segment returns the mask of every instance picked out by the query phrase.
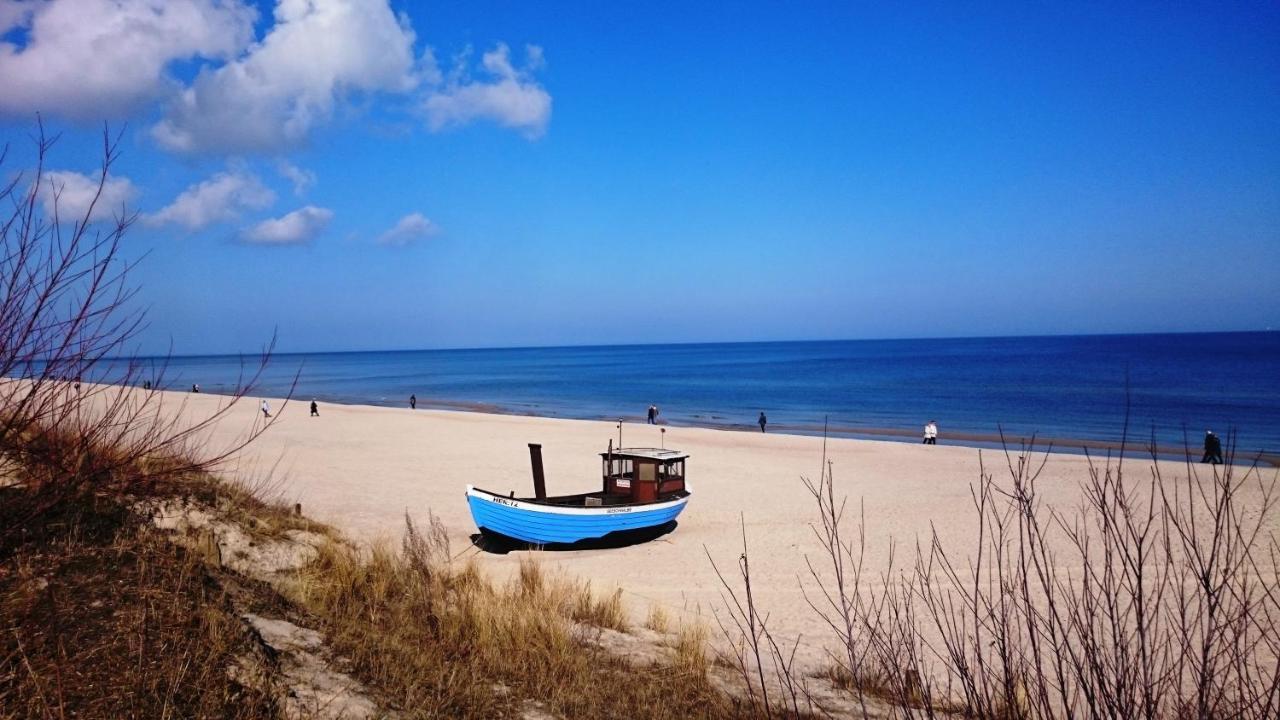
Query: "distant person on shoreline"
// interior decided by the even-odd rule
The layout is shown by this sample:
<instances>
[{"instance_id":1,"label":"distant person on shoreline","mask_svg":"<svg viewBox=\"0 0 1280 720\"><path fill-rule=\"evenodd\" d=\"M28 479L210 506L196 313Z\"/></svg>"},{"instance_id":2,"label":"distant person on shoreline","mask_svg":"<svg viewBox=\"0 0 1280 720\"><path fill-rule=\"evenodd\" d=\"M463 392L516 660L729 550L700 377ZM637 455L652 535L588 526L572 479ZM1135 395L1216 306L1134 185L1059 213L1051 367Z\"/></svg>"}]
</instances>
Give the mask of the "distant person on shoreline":
<instances>
[{"instance_id":1,"label":"distant person on shoreline","mask_svg":"<svg viewBox=\"0 0 1280 720\"><path fill-rule=\"evenodd\" d=\"M651 405L648 409L647 416L647 423L653 425L657 424L656 419L659 411L656 405Z\"/></svg>"},{"instance_id":2,"label":"distant person on shoreline","mask_svg":"<svg viewBox=\"0 0 1280 720\"><path fill-rule=\"evenodd\" d=\"M150 390L151 388L151 382L150 380L146 380L143 384L143 389L146 390Z\"/></svg>"},{"instance_id":3,"label":"distant person on shoreline","mask_svg":"<svg viewBox=\"0 0 1280 720\"><path fill-rule=\"evenodd\" d=\"M314 397L310 404L310 416L315 417L319 417L318 406L316 401Z\"/></svg>"},{"instance_id":4,"label":"distant person on shoreline","mask_svg":"<svg viewBox=\"0 0 1280 720\"><path fill-rule=\"evenodd\" d=\"M762 433L766 432L767 419L765 414L762 410L759 415L758 422Z\"/></svg>"},{"instance_id":5,"label":"distant person on shoreline","mask_svg":"<svg viewBox=\"0 0 1280 720\"><path fill-rule=\"evenodd\" d=\"M1204 442L1204 454L1200 463L1218 464L1223 463L1221 443L1220 438L1210 430L1207 429Z\"/></svg>"},{"instance_id":6,"label":"distant person on shoreline","mask_svg":"<svg viewBox=\"0 0 1280 720\"><path fill-rule=\"evenodd\" d=\"M938 430L937 425L935 420L931 420L924 426L923 444L936 445Z\"/></svg>"},{"instance_id":7,"label":"distant person on shoreline","mask_svg":"<svg viewBox=\"0 0 1280 720\"><path fill-rule=\"evenodd\" d=\"M198 384L194 384L193 383L191 392L194 393L200 393L200 387Z\"/></svg>"},{"instance_id":8,"label":"distant person on shoreline","mask_svg":"<svg viewBox=\"0 0 1280 720\"><path fill-rule=\"evenodd\" d=\"M268 400L263 399L261 403L261 409L263 414L265 418L271 418L270 408Z\"/></svg>"},{"instance_id":9,"label":"distant person on shoreline","mask_svg":"<svg viewBox=\"0 0 1280 720\"><path fill-rule=\"evenodd\" d=\"M412 410L416 410L416 402L417 404L416 394L411 394L409 401L409 405Z\"/></svg>"}]
</instances>

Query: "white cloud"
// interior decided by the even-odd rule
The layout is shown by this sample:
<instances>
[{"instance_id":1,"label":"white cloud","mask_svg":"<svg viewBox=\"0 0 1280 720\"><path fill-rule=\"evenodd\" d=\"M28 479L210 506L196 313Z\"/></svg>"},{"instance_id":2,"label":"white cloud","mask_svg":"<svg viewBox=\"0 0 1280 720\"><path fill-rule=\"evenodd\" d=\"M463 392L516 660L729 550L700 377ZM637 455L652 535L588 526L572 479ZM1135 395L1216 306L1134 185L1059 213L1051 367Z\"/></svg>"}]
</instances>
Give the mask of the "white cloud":
<instances>
[{"instance_id":1,"label":"white cloud","mask_svg":"<svg viewBox=\"0 0 1280 720\"><path fill-rule=\"evenodd\" d=\"M423 102L429 129L434 132L484 119L521 131L530 138L540 137L545 131L551 115L552 98L532 75L543 66L542 48L533 45L527 46L525 67L517 69L511 62L509 47L499 43L493 50L484 54L482 60L485 78L473 80L466 66L467 55L460 57L451 73L439 86L429 90Z\"/></svg>"},{"instance_id":2,"label":"white cloud","mask_svg":"<svg viewBox=\"0 0 1280 720\"><path fill-rule=\"evenodd\" d=\"M513 64L508 46L499 43L475 65L469 51L462 54L448 73L442 73L431 48L416 48L416 35L407 16L393 12L390 0L278 0L260 38L255 33L259 2L252 0L0 0L0 54L0 116L30 117L36 112L79 120L160 117L149 129L157 143L168 150L190 154L277 153L305 142L312 132L354 101L399 103L392 111L413 107L433 132L481 121L493 122L536 138L545 132L551 115L551 96L534 75L544 66L541 47L526 46L523 65ZM188 84L171 73L176 64L198 70ZM288 176L300 195L310 181L304 176Z\"/></svg>"},{"instance_id":3,"label":"white cloud","mask_svg":"<svg viewBox=\"0 0 1280 720\"><path fill-rule=\"evenodd\" d=\"M191 231L197 231L215 223L235 219L241 209L263 209L270 206L275 200L275 194L255 176L246 171L219 172L204 181L189 187L169 205L153 214L146 216L145 221L152 225L174 224L182 226Z\"/></svg>"},{"instance_id":4,"label":"white cloud","mask_svg":"<svg viewBox=\"0 0 1280 720\"><path fill-rule=\"evenodd\" d=\"M302 197L317 180L315 173L301 168L285 160L279 160L276 166L280 175L292 183L295 196Z\"/></svg>"},{"instance_id":5,"label":"white cloud","mask_svg":"<svg viewBox=\"0 0 1280 720\"><path fill-rule=\"evenodd\" d=\"M414 212L400 219L395 225L380 236L378 242L384 245L403 246L417 240L432 236L438 232L439 227L420 213Z\"/></svg>"},{"instance_id":6,"label":"white cloud","mask_svg":"<svg viewBox=\"0 0 1280 720\"><path fill-rule=\"evenodd\" d=\"M25 43L0 42L0 113L28 117L39 111L73 118L99 120L127 115L171 90L174 83L165 70L172 62L194 58L221 59L236 56L251 40L257 10L239 0L50 0L18 3L0 0L0 34L15 27L25 30Z\"/></svg>"},{"instance_id":7,"label":"white cloud","mask_svg":"<svg viewBox=\"0 0 1280 720\"><path fill-rule=\"evenodd\" d=\"M385 91L405 94L417 85L413 52L415 35L406 17L396 17L385 0L280 0L275 11L275 23L267 34L243 56L214 69L203 69L193 83L167 106L164 118L151 131L163 147L180 152L269 151L303 142L314 125L329 119L338 101L351 93Z\"/></svg>"},{"instance_id":8,"label":"white cloud","mask_svg":"<svg viewBox=\"0 0 1280 720\"><path fill-rule=\"evenodd\" d=\"M37 192L46 218L53 219L55 211L60 222L70 223L83 221L93 205L89 221L107 220L126 214L125 205L133 200L138 192L128 178L108 176L99 193L99 177L93 177L70 171L49 171L44 174Z\"/></svg>"},{"instance_id":9,"label":"white cloud","mask_svg":"<svg viewBox=\"0 0 1280 720\"><path fill-rule=\"evenodd\" d=\"M240 237L246 243L269 245L291 245L308 243L326 229L333 216L333 212L329 209L312 206L306 206L278 218L266 220L244 231Z\"/></svg>"}]
</instances>

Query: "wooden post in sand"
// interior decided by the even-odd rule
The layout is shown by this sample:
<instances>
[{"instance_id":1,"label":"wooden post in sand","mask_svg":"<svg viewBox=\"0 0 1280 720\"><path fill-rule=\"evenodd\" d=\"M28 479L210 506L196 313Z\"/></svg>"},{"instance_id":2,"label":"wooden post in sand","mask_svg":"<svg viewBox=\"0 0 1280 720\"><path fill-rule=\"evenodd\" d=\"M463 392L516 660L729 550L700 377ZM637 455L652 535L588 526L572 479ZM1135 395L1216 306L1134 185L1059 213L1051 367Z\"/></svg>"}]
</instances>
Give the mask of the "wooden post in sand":
<instances>
[{"instance_id":1,"label":"wooden post in sand","mask_svg":"<svg viewBox=\"0 0 1280 720\"><path fill-rule=\"evenodd\" d=\"M541 452L541 444L530 443L529 448L535 492L535 498L539 500L545 499L546 495L545 482Z\"/></svg>"}]
</instances>

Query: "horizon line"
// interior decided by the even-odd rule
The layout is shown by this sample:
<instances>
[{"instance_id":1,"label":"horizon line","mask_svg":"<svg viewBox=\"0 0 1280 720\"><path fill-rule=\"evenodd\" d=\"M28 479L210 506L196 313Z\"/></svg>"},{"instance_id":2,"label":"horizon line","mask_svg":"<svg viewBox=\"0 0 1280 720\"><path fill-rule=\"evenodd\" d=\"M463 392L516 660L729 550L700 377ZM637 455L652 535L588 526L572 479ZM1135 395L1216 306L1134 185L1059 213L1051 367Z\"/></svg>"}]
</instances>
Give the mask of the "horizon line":
<instances>
[{"instance_id":1,"label":"horizon line","mask_svg":"<svg viewBox=\"0 0 1280 720\"><path fill-rule=\"evenodd\" d=\"M1276 333L1280 330L1266 328L1249 330L1178 331L1070 333L1045 333L1002 335L967 335L845 338L809 338L805 339L701 341L552 344L542 345L494 345L441 347L332 350L295 350L271 352L271 357L306 355L437 352L460 352L494 350L532 350L721 345L755 345L778 344L952 340L982 340L1047 338L1194 335L1251 334ZM206 352L183 354L140 354L128 356L114 356L103 360L182 358L262 356L266 352Z\"/></svg>"}]
</instances>

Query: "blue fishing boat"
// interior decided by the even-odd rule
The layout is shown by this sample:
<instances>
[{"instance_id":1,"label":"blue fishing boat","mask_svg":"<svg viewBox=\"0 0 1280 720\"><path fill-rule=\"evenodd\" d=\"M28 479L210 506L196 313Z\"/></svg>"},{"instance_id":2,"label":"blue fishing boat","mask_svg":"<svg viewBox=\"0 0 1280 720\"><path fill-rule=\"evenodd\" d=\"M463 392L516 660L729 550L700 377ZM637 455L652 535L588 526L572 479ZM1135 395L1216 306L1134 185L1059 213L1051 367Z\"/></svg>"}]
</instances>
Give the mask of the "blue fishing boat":
<instances>
[{"instance_id":1,"label":"blue fishing boat","mask_svg":"<svg viewBox=\"0 0 1280 720\"><path fill-rule=\"evenodd\" d=\"M504 495L467 485L466 496L473 519L482 533L536 545L555 545L607 539L625 540L629 536L643 536L670 525L686 506L691 492L685 480L685 461L688 455L675 450L644 448L611 449L601 455L603 468L601 490L587 493L547 497L539 445L531 444L530 449L536 496L516 498L514 492Z\"/></svg>"}]
</instances>

